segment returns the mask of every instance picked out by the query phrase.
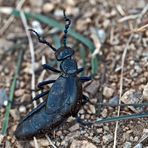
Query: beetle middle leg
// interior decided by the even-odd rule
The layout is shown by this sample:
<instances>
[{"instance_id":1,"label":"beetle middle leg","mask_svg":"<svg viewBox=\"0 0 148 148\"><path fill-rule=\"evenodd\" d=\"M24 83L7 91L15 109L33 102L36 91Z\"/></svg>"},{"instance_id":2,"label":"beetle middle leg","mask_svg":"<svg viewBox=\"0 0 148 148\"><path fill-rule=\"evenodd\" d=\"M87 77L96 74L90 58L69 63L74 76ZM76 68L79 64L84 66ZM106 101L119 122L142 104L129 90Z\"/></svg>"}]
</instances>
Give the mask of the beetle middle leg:
<instances>
[{"instance_id":1,"label":"beetle middle leg","mask_svg":"<svg viewBox=\"0 0 148 148\"><path fill-rule=\"evenodd\" d=\"M33 98L33 101L38 99L48 94L49 93L49 89L48 91L42 92L42 93L38 95Z\"/></svg>"}]
</instances>

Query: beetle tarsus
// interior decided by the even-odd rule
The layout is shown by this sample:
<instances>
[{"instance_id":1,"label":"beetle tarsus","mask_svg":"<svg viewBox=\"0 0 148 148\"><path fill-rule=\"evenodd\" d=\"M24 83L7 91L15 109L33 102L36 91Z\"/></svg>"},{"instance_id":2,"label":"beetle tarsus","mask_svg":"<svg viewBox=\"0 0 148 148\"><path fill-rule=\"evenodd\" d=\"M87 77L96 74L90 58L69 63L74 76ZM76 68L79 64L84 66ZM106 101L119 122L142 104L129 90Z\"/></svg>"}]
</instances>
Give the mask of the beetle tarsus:
<instances>
[{"instance_id":1,"label":"beetle tarsus","mask_svg":"<svg viewBox=\"0 0 148 148\"><path fill-rule=\"evenodd\" d=\"M76 121L80 124L84 126L91 126L93 123L85 121L84 120L77 116L76 119Z\"/></svg>"}]
</instances>

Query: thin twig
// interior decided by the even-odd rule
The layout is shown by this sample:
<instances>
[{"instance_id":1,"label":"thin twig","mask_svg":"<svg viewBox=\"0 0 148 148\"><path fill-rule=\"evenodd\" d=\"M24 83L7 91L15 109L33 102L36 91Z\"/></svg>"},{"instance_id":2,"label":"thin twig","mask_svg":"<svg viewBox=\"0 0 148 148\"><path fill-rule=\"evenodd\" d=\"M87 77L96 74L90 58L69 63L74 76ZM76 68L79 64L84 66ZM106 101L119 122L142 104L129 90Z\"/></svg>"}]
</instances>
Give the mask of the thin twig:
<instances>
[{"instance_id":1,"label":"thin twig","mask_svg":"<svg viewBox=\"0 0 148 148\"><path fill-rule=\"evenodd\" d=\"M116 7L117 11L121 14L119 15L125 16L125 13L121 5L117 4Z\"/></svg>"},{"instance_id":2,"label":"thin twig","mask_svg":"<svg viewBox=\"0 0 148 148\"><path fill-rule=\"evenodd\" d=\"M121 99L123 88L123 71L125 58L130 41L131 42L133 35L133 33L132 33L129 38L128 40L122 56L122 61L121 66L122 68L121 69L120 84L120 95L119 95ZM138 20L143 18L141 17L144 15L148 8L148 5L146 5L143 9L140 14L133 16L137 19L137 23L135 27L136 28L138 24ZM119 122L117 120L114 134L114 143L113 148L116 148L117 138L117 134L118 126ZM118 109L117 117L118 115L118 118L120 114L120 110L121 106L119 106ZM119 105L121 103L121 100L119 100Z\"/></svg>"},{"instance_id":3,"label":"thin twig","mask_svg":"<svg viewBox=\"0 0 148 148\"><path fill-rule=\"evenodd\" d=\"M51 146L52 144L53 148L57 148L52 142L48 135L47 134L45 135Z\"/></svg>"},{"instance_id":4,"label":"thin twig","mask_svg":"<svg viewBox=\"0 0 148 148\"><path fill-rule=\"evenodd\" d=\"M125 21L137 19L138 15L128 15L130 16L126 16L118 20L119 23L125 22Z\"/></svg>"},{"instance_id":5,"label":"thin twig","mask_svg":"<svg viewBox=\"0 0 148 148\"><path fill-rule=\"evenodd\" d=\"M29 47L31 55L31 68L32 72L31 70L32 75L31 84L31 89L34 90L35 90L35 59L34 52L34 48L31 36L29 31L28 30L29 27L28 26L26 18L23 11L21 9L20 14L22 20L23 26L24 24L25 32L26 32L29 44ZM36 146L36 148L38 148L39 147L37 141L36 137L34 137L34 142ZM32 98L36 97L35 96L35 92L33 90L32 92ZM34 107L38 106L37 105L36 101L33 101Z\"/></svg>"},{"instance_id":6,"label":"thin twig","mask_svg":"<svg viewBox=\"0 0 148 148\"><path fill-rule=\"evenodd\" d=\"M23 24L28 38L30 50L31 55L32 69L32 74L31 89L34 90L35 90L35 74L34 70L35 72L35 66L34 68L35 63L34 65L35 61L34 52L34 48L31 36L29 30L28 32L28 28L29 28L27 23L26 18L23 11L20 11L20 15L22 19ZM56 148L52 142L51 141L48 135L45 135L50 144L55 148ZM32 92L32 98L36 97L35 96L35 92L33 90ZM37 105L36 101L34 101L34 107L38 106ZM35 137L33 138L35 139L34 142L37 143L37 141Z\"/></svg>"},{"instance_id":7,"label":"thin twig","mask_svg":"<svg viewBox=\"0 0 148 148\"><path fill-rule=\"evenodd\" d=\"M134 34L131 34L128 40L125 49L124 47L124 51L122 57L121 68L120 83L120 95L119 95L121 99L123 88L123 72L125 59L126 55L129 45L130 41L131 42L133 35ZM117 131L119 122L117 120L114 134L114 143L113 148L116 148L116 145L117 141L116 143L117 135ZM117 115L119 118L120 112L120 110L121 106L119 106L118 109ZM119 105L121 102L121 100L119 100Z\"/></svg>"},{"instance_id":8,"label":"thin twig","mask_svg":"<svg viewBox=\"0 0 148 148\"><path fill-rule=\"evenodd\" d=\"M4 24L2 28L0 30L0 34L1 36L13 21L15 18L12 14ZM23 5L25 1L26 0L20 0L17 5L16 9L19 9L17 10L21 9L21 8Z\"/></svg>"},{"instance_id":9,"label":"thin twig","mask_svg":"<svg viewBox=\"0 0 148 148\"><path fill-rule=\"evenodd\" d=\"M148 30L148 24L145 25L140 27L141 28L134 29L130 31L128 31L122 34L124 35L128 35L132 33L138 33L143 32L147 30Z\"/></svg>"},{"instance_id":10,"label":"thin twig","mask_svg":"<svg viewBox=\"0 0 148 148\"><path fill-rule=\"evenodd\" d=\"M33 137L34 141L34 144L35 148L39 148L39 145L38 145L36 137Z\"/></svg>"},{"instance_id":11,"label":"thin twig","mask_svg":"<svg viewBox=\"0 0 148 148\"><path fill-rule=\"evenodd\" d=\"M43 70L38 80L38 83L42 81L43 81L44 76L46 72L47 71ZM45 56L42 56L42 65L47 63L46 62ZM43 102L43 98L38 99L40 100L40 103ZM38 92L41 93L41 91Z\"/></svg>"}]
</instances>

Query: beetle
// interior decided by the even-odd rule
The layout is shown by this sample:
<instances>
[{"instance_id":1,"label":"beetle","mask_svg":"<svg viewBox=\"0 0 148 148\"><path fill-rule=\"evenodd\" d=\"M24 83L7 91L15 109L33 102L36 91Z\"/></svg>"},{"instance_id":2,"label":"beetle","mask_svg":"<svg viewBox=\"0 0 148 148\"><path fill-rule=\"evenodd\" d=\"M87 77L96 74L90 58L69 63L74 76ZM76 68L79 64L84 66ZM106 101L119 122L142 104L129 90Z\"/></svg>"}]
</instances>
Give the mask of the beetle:
<instances>
[{"instance_id":1,"label":"beetle","mask_svg":"<svg viewBox=\"0 0 148 148\"><path fill-rule=\"evenodd\" d=\"M67 37L68 29L71 23L71 21L66 15L64 10L64 17L66 24L65 23L64 36L64 46L59 48L59 49L54 48L51 44L44 39L40 37L40 36L35 30L31 29L28 29L33 32L34 32L37 37L39 42L45 44L52 49L55 53L56 60L60 62L60 70L54 68L47 64L44 64L43 67L44 69L52 71L60 74L58 78L55 80L49 80L41 82L38 84L38 88L43 89L44 86L48 84L53 83L50 90L45 91L35 97L33 100L37 100L41 97L46 96L48 95L47 99L46 99L28 114L18 125L15 132L15 137L18 139L31 139L35 136L37 137L41 137L46 133L50 133L55 129L61 125L69 116L77 117L78 112L83 105L87 102L88 98L83 94L82 89L82 83L91 80L91 77L78 77L78 74L84 70L83 68L78 68L76 60L74 58L74 53L75 53L73 49L67 46L66 41Z\"/></svg>"}]
</instances>

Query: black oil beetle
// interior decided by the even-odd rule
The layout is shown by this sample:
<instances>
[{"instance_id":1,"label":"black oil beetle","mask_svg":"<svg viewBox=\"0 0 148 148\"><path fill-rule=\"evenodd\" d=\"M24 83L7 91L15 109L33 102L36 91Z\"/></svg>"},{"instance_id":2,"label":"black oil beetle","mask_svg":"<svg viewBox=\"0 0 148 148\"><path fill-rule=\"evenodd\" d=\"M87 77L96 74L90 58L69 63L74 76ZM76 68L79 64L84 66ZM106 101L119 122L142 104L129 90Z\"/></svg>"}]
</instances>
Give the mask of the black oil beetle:
<instances>
[{"instance_id":1,"label":"black oil beetle","mask_svg":"<svg viewBox=\"0 0 148 148\"><path fill-rule=\"evenodd\" d=\"M34 136L41 137L46 133L50 133L64 122L69 116L77 117L77 114L80 109L86 102L87 98L82 92L82 83L91 79L90 77L78 77L77 75L85 69L81 68L78 69L76 60L75 60L73 56L75 52L74 51L74 50L66 45L66 42L68 29L71 23L70 19L66 17L65 12L64 10L64 18L66 23L64 33L64 46L58 49L56 49L51 45L45 39L41 38L37 32L31 29L29 30L35 33L38 38L39 42L43 43L50 47L55 53L55 58L56 56L57 61L60 61L60 70L58 70L46 64L43 65L43 68L60 74L60 76L55 80L49 80L41 82L38 84L38 88L44 89L43 88L43 86L48 84L53 83L53 84L50 90L43 92L35 97L34 100L36 100L43 96L47 95L48 97L44 102L40 104L34 109L19 123L15 132L15 135L17 139L32 139Z\"/></svg>"}]
</instances>

